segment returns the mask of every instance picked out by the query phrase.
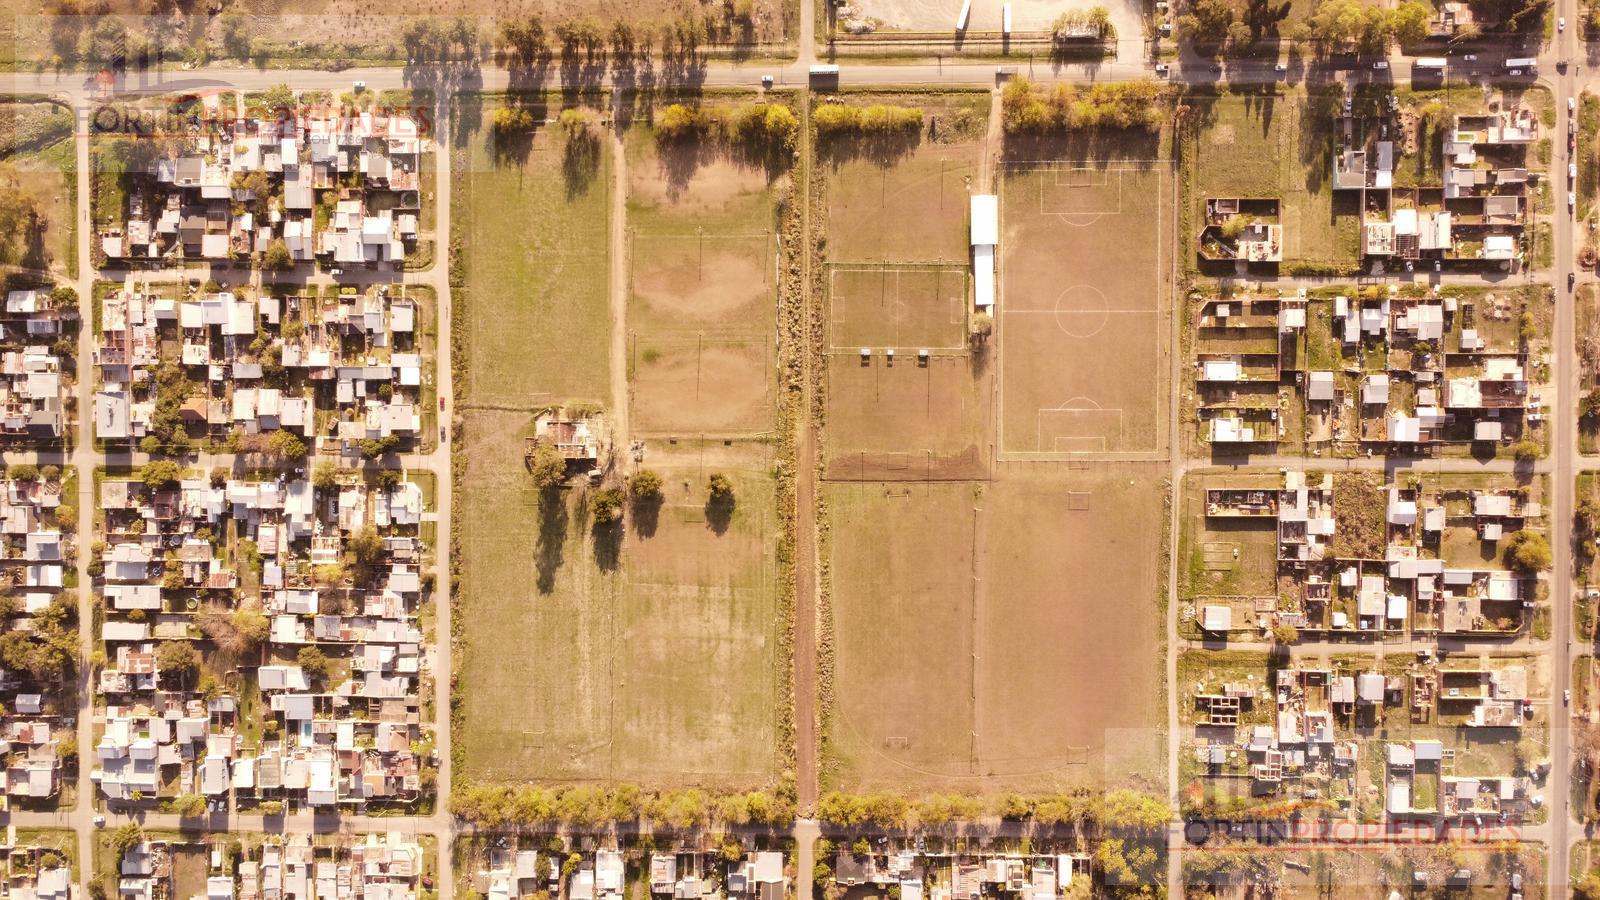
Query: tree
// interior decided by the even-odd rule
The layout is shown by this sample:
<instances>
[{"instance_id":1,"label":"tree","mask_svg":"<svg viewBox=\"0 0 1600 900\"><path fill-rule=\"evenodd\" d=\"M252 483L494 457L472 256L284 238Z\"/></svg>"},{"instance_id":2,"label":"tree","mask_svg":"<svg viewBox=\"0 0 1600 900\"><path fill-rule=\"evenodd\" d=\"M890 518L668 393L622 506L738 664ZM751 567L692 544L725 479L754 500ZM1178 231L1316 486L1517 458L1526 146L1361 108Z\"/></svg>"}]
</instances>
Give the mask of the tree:
<instances>
[{"instance_id":1,"label":"tree","mask_svg":"<svg viewBox=\"0 0 1600 900\"><path fill-rule=\"evenodd\" d=\"M306 646L301 649L297 656L297 663L304 671L308 677L315 679L325 679L331 673L331 662L321 649L314 646Z\"/></svg>"},{"instance_id":2,"label":"tree","mask_svg":"<svg viewBox=\"0 0 1600 900\"><path fill-rule=\"evenodd\" d=\"M285 242L280 238L275 238L270 243L263 257L263 268L270 270L286 270L294 267L294 260Z\"/></svg>"},{"instance_id":3,"label":"tree","mask_svg":"<svg viewBox=\"0 0 1600 900\"><path fill-rule=\"evenodd\" d=\"M731 481L724 473L716 472L710 475L708 479L708 486L711 499L718 501L723 501L733 498L733 486Z\"/></svg>"},{"instance_id":4,"label":"tree","mask_svg":"<svg viewBox=\"0 0 1600 900\"><path fill-rule=\"evenodd\" d=\"M315 488L324 490L334 488L337 482L337 465L330 460L325 460L318 463L313 473L313 484Z\"/></svg>"},{"instance_id":5,"label":"tree","mask_svg":"<svg viewBox=\"0 0 1600 900\"><path fill-rule=\"evenodd\" d=\"M1298 638L1298 631L1293 625L1286 623L1281 623L1274 626L1271 631L1273 639L1278 643L1286 645L1291 645L1297 642Z\"/></svg>"},{"instance_id":6,"label":"tree","mask_svg":"<svg viewBox=\"0 0 1600 900\"><path fill-rule=\"evenodd\" d=\"M159 490L177 483L180 471L176 462L169 460L156 460L145 464L141 469L140 477L144 484L152 490Z\"/></svg>"},{"instance_id":7,"label":"tree","mask_svg":"<svg viewBox=\"0 0 1600 900\"><path fill-rule=\"evenodd\" d=\"M26 463L19 463L7 467L6 472L8 478L15 481L30 482L37 481L39 477L39 470L37 465Z\"/></svg>"},{"instance_id":8,"label":"tree","mask_svg":"<svg viewBox=\"0 0 1600 900\"><path fill-rule=\"evenodd\" d=\"M184 677L197 671L201 663L200 654L189 641L173 640L163 642L158 645L155 655L157 666L160 671Z\"/></svg>"},{"instance_id":9,"label":"tree","mask_svg":"<svg viewBox=\"0 0 1600 900\"><path fill-rule=\"evenodd\" d=\"M119 858L130 850L144 841L144 834L140 825L136 822L130 821L118 828L113 834L111 840L112 846Z\"/></svg>"},{"instance_id":10,"label":"tree","mask_svg":"<svg viewBox=\"0 0 1600 900\"><path fill-rule=\"evenodd\" d=\"M566 460L553 445L546 443L539 443L535 449L531 463L532 476L535 486L543 490L549 490L560 486L565 479L566 471Z\"/></svg>"},{"instance_id":11,"label":"tree","mask_svg":"<svg viewBox=\"0 0 1600 900\"><path fill-rule=\"evenodd\" d=\"M206 808L206 798L199 794L183 794L173 799L171 803L172 811L183 818L193 818L202 815Z\"/></svg>"},{"instance_id":12,"label":"tree","mask_svg":"<svg viewBox=\"0 0 1600 900\"><path fill-rule=\"evenodd\" d=\"M306 443L293 433L285 429L278 429L272 433L268 440L268 448L273 454L288 459L296 459L305 457L308 451Z\"/></svg>"},{"instance_id":13,"label":"tree","mask_svg":"<svg viewBox=\"0 0 1600 900\"><path fill-rule=\"evenodd\" d=\"M629 491L635 499L644 500L657 499L661 496L662 480L658 473L649 469L642 469L629 480Z\"/></svg>"},{"instance_id":14,"label":"tree","mask_svg":"<svg viewBox=\"0 0 1600 900\"><path fill-rule=\"evenodd\" d=\"M1542 455L1543 448L1537 441L1526 438L1519 441L1511 448L1515 459L1520 463L1533 463Z\"/></svg>"},{"instance_id":15,"label":"tree","mask_svg":"<svg viewBox=\"0 0 1600 900\"><path fill-rule=\"evenodd\" d=\"M260 612L252 610L236 610L231 617L233 627L248 644L254 646L260 646L266 641L270 633L271 623L269 618Z\"/></svg>"},{"instance_id":16,"label":"tree","mask_svg":"<svg viewBox=\"0 0 1600 900\"><path fill-rule=\"evenodd\" d=\"M1507 566L1524 574L1534 574L1549 569L1552 563L1552 552L1547 539L1543 533L1523 529L1513 534L1507 543L1504 553L1504 561Z\"/></svg>"},{"instance_id":17,"label":"tree","mask_svg":"<svg viewBox=\"0 0 1600 900\"><path fill-rule=\"evenodd\" d=\"M1418 0L1406 0L1390 13L1390 27L1396 40L1404 47L1412 46L1426 39L1429 33L1430 8Z\"/></svg>"},{"instance_id":18,"label":"tree","mask_svg":"<svg viewBox=\"0 0 1600 900\"><path fill-rule=\"evenodd\" d=\"M600 489L594 493L591 506L594 524L598 527L608 526L620 521L624 497L622 489L613 487Z\"/></svg>"},{"instance_id":19,"label":"tree","mask_svg":"<svg viewBox=\"0 0 1600 900\"><path fill-rule=\"evenodd\" d=\"M66 285L59 285L52 290L50 296L52 303L56 309L64 312L69 311L74 312L78 311L79 299L75 289Z\"/></svg>"},{"instance_id":20,"label":"tree","mask_svg":"<svg viewBox=\"0 0 1600 900\"><path fill-rule=\"evenodd\" d=\"M364 566L373 566L381 560L384 548L382 538L373 525L369 524L350 536L348 546L357 563Z\"/></svg>"},{"instance_id":21,"label":"tree","mask_svg":"<svg viewBox=\"0 0 1600 900\"><path fill-rule=\"evenodd\" d=\"M1178 18L1178 27L1181 35L1193 43L1204 46L1219 46L1228 36L1230 27L1235 21L1236 13L1233 3L1228 0L1197 0L1189 5L1187 13Z\"/></svg>"}]
</instances>

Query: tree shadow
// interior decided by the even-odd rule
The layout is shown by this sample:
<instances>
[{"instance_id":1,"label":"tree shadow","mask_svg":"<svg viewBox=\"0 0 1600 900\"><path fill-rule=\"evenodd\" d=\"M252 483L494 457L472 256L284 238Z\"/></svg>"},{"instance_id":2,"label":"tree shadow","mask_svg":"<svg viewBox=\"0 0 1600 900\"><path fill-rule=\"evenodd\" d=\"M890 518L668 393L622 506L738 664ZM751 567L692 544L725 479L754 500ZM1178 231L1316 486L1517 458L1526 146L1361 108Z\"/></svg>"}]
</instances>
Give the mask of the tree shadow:
<instances>
[{"instance_id":1,"label":"tree shadow","mask_svg":"<svg viewBox=\"0 0 1600 900\"><path fill-rule=\"evenodd\" d=\"M607 523L595 522L592 528L593 552L596 564L604 572L615 572L620 564L622 542L625 531L621 518L619 518Z\"/></svg>"},{"instance_id":2,"label":"tree shadow","mask_svg":"<svg viewBox=\"0 0 1600 900\"><path fill-rule=\"evenodd\" d=\"M600 171L601 153L601 139L597 128L585 127L568 133L562 141L562 172L567 201L571 201L588 191Z\"/></svg>"},{"instance_id":3,"label":"tree shadow","mask_svg":"<svg viewBox=\"0 0 1600 900\"><path fill-rule=\"evenodd\" d=\"M707 525L716 535L720 536L726 533L730 525L737 503L736 499L732 494L720 496L713 496L707 500L704 510Z\"/></svg>"},{"instance_id":4,"label":"tree shadow","mask_svg":"<svg viewBox=\"0 0 1600 900\"><path fill-rule=\"evenodd\" d=\"M659 495L648 497L636 497L631 502L631 513L634 530L642 538L647 539L654 536L659 524L660 511L663 505L663 498Z\"/></svg>"},{"instance_id":5,"label":"tree shadow","mask_svg":"<svg viewBox=\"0 0 1600 900\"><path fill-rule=\"evenodd\" d=\"M563 561L563 553L569 525L569 515L566 502L559 487L541 491L539 497L539 529L536 546L536 586L540 594L547 594L553 591L555 576Z\"/></svg>"},{"instance_id":6,"label":"tree shadow","mask_svg":"<svg viewBox=\"0 0 1600 900\"><path fill-rule=\"evenodd\" d=\"M824 162L836 168L844 163L859 159L865 159L885 169L894 167L920 147L924 137L924 128L917 128L879 134L849 134L819 135L817 141L818 154Z\"/></svg>"}]
</instances>

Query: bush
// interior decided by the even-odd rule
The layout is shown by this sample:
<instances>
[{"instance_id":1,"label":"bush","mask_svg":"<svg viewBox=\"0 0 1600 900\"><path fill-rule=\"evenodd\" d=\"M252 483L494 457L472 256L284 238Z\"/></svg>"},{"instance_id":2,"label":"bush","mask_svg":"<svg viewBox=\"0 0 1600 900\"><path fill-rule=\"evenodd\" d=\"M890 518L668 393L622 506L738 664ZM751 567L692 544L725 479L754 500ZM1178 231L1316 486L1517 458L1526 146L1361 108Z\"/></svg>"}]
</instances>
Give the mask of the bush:
<instances>
[{"instance_id":1,"label":"bush","mask_svg":"<svg viewBox=\"0 0 1600 900\"><path fill-rule=\"evenodd\" d=\"M1543 448L1538 442L1531 439L1524 438L1513 445L1511 449L1516 461L1522 463L1531 463L1537 461L1542 454Z\"/></svg>"},{"instance_id":2,"label":"bush","mask_svg":"<svg viewBox=\"0 0 1600 900\"><path fill-rule=\"evenodd\" d=\"M622 490L618 488L612 487L600 489L594 493L592 503L593 521L596 526L607 526L615 523L620 520L624 497Z\"/></svg>"},{"instance_id":3,"label":"bush","mask_svg":"<svg viewBox=\"0 0 1600 900\"><path fill-rule=\"evenodd\" d=\"M874 134L884 135L915 130L921 127L924 113L921 109L881 104L859 107L831 103L821 105L814 110L813 119L820 135L832 135L849 133Z\"/></svg>"},{"instance_id":4,"label":"bush","mask_svg":"<svg viewBox=\"0 0 1600 900\"><path fill-rule=\"evenodd\" d=\"M1552 552L1547 538L1541 533L1524 529L1513 534L1507 543L1504 552L1504 562L1509 568L1528 575L1536 574L1549 569L1552 563Z\"/></svg>"},{"instance_id":5,"label":"bush","mask_svg":"<svg viewBox=\"0 0 1600 900\"><path fill-rule=\"evenodd\" d=\"M540 443L535 448L531 462L532 479L536 487L547 490L559 487L566 478L566 460L554 446L546 443Z\"/></svg>"},{"instance_id":6,"label":"bush","mask_svg":"<svg viewBox=\"0 0 1600 900\"><path fill-rule=\"evenodd\" d=\"M708 479L708 485L710 496L713 500L725 500L731 498L733 494L733 486L731 480L721 472L711 473Z\"/></svg>"},{"instance_id":7,"label":"bush","mask_svg":"<svg viewBox=\"0 0 1600 900\"><path fill-rule=\"evenodd\" d=\"M158 490L177 484L180 472L176 462L169 460L158 460L147 463L141 468L140 477L144 484L152 490Z\"/></svg>"},{"instance_id":8,"label":"bush","mask_svg":"<svg viewBox=\"0 0 1600 900\"><path fill-rule=\"evenodd\" d=\"M635 474L629 481L629 490L634 498L644 500L659 498L663 482L659 474L649 469L644 469Z\"/></svg>"},{"instance_id":9,"label":"bush","mask_svg":"<svg viewBox=\"0 0 1600 900\"><path fill-rule=\"evenodd\" d=\"M175 798L171 804L173 812L183 818L193 818L202 815L206 808L206 800L204 796L197 794L184 794Z\"/></svg>"}]
</instances>

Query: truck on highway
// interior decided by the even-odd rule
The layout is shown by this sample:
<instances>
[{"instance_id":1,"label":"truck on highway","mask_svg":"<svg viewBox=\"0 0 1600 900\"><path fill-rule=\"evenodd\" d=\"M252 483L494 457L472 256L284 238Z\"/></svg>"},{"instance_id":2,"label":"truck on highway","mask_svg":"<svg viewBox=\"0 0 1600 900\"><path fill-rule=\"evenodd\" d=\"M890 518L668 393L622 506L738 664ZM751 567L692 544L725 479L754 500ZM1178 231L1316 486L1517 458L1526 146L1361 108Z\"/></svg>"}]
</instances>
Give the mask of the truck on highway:
<instances>
[{"instance_id":1,"label":"truck on highway","mask_svg":"<svg viewBox=\"0 0 1600 900\"><path fill-rule=\"evenodd\" d=\"M839 79L840 67L836 64L819 64L810 66L809 71L809 79L814 84L820 83L836 85Z\"/></svg>"}]
</instances>

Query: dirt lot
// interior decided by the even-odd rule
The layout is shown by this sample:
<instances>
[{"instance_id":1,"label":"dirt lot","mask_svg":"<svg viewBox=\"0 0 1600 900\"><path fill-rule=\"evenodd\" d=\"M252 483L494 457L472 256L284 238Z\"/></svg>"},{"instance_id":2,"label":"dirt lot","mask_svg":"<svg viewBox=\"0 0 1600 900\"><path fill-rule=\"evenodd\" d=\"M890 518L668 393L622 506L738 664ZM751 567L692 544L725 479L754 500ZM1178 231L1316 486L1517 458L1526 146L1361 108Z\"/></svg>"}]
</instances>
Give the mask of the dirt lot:
<instances>
[{"instance_id":1,"label":"dirt lot","mask_svg":"<svg viewBox=\"0 0 1600 900\"><path fill-rule=\"evenodd\" d=\"M997 330L1000 387L1000 453L1035 457L1079 453L1158 451L1167 441L1164 407L1167 398L1171 253L1170 197L1173 173L1166 162L1131 162L1091 165L1020 162L1007 164L1001 179L1000 315Z\"/></svg>"},{"instance_id":2,"label":"dirt lot","mask_svg":"<svg viewBox=\"0 0 1600 900\"><path fill-rule=\"evenodd\" d=\"M468 351L466 378L458 384L461 403L528 407L573 400L605 405L609 398L609 318L607 288L607 143L603 140L596 170L574 177L564 166L560 141L541 130L523 159L513 153L495 153L504 146L491 140L487 127L467 137L467 147L456 152L470 154L456 177L454 203L461 232L467 290L457 292L456 302L465 304L463 345ZM489 121L493 109L483 110L482 121Z\"/></svg>"},{"instance_id":3,"label":"dirt lot","mask_svg":"<svg viewBox=\"0 0 1600 900\"><path fill-rule=\"evenodd\" d=\"M827 257L830 262L877 263L944 263L967 267L969 252L968 218L972 185L982 145L976 142L945 144L925 142L897 158L879 153L852 154L832 159L828 174L829 224Z\"/></svg>"},{"instance_id":4,"label":"dirt lot","mask_svg":"<svg viewBox=\"0 0 1600 900\"><path fill-rule=\"evenodd\" d=\"M640 125L627 136L631 288L628 318L634 421L643 434L699 432L747 434L770 431L775 405L775 360L771 337L775 319L774 222L776 197L788 178L696 142L662 145L650 129Z\"/></svg>"},{"instance_id":5,"label":"dirt lot","mask_svg":"<svg viewBox=\"0 0 1600 900\"><path fill-rule=\"evenodd\" d=\"M837 352L828 357L828 479L917 480L982 477L993 454L990 367L975 372L973 358L967 354L930 356L927 366L919 366L914 355L901 354L891 366L880 352L863 366L859 353Z\"/></svg>"},{"instance_id":6,"label":"dirt lot","mask_svg":"<svg viewBox=\"0 0 1600 900\"><path fill-rule=\"evenodd\" d=\"M830 348L857 353L861 347L896 348L902 353L914 353L917 349L964 350L966 346L966 303L969 295L967 271L954 267L838 267L829 271Z\"/></svg>"},{"instance_id":7,"label":"dirt lot","mask_svg":"<svg viewBox=\"0 0 1600 900\"><path fill-rule=\"evenodd\" d=\"M835 691L827 773L831 786L992 792L1160 777L1160 630L1156 589L1161 528L1158 472L1133 464L1078 472L1047 464L1008 468L988 484L832 484L826 490L832 518L833 603L837 637ZM1101 568L1098 560L1149 560L1149 564Z\"/></svg>"},{"instance_id":8,"label":"dirt lot","mask_svg":"<svg viewBox=\"0 0 1600 900\"><path fill-rule=\"evenodd\" d=\"M465 723L460 732L471 778L554 781L624 779L649 786L758 784L772 777L777 761L778 644L770 456L757 444L725 448L720 441L651 446L645 462L664 476L666 503L654 513L632 509L620 545L595 536L579 491L542 508L521 463L521 439L530 424L522 414L474 411L467 419L468 460L461 491L463 577L458 611L464 628L461 670ZM737 505L727 520L707 513L704 483L710 471L723 471L735 482ZM516 714L507 715L506 698L519 697Z\"/></svg>"}]
</instances>

